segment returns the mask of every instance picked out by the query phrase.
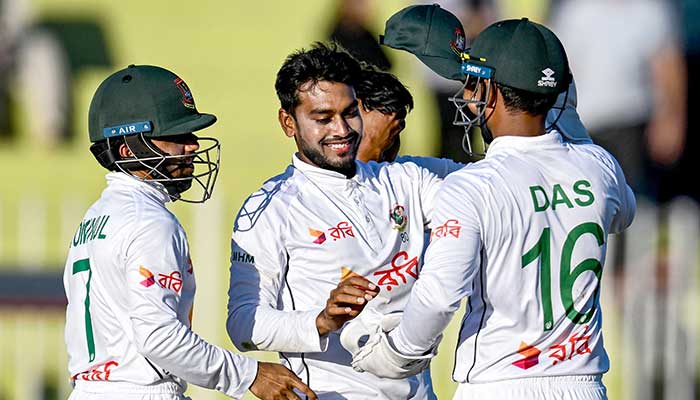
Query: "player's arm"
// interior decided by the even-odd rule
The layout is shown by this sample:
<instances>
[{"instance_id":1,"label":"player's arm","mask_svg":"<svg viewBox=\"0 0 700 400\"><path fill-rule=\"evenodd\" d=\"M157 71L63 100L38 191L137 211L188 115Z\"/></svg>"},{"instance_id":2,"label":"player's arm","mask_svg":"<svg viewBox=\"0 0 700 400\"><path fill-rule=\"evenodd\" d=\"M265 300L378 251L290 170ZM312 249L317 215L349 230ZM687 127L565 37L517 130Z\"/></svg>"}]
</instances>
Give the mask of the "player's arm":
<instances>
[{"instance_id":1,"label":"player's arm","mask_svg":"<svg viewBox=\"0 0 700 400\"><path fill-rule=\"evenodd\" d=\"M326 351L327 339L319 334L316 324L317 317L323 308L302 311L278 309L287 269L287 253L284 243L286 216L273 219L274 209L268 208L256 219L255 223L242 229L239 225L234 232L231 244L231 258L227 329L229 336L236 347L241 351L259 350L285 352L315 352Z\"/></svg>"},{"instance_id":2,"label":"player's arm","mask_svg":"<svg viewBox=\"0 0 700 400\"><path fill-rule=\"evenodd\" d=\"M187 272L187 244L185 236L178 224L170 220L143 221L139 230L130 238L124 251L126 284L129 292L127 300L133 340L138 350L157 370L157 374L171 373L195 385L218 390L234 398L242 397L255 380L259 365L254 359L236 354L206 342L178 319L178 305L183 284L173 284L169 281L161 285L163 277L177 277L176 271L183 278Z\"/></svg>"},{"instance_id":3,"label":"player's arm","mask_svg":"<svg viewBox=\"0 0 700 400\"><path fill-rule=\"evenodd\" d=\"M401 322L389 335L396 350L402 354L412 356L424 354L435 345L435 341L446 327L459 307L462 299L471 294L472 282L479 269L481 244L477 212L473 203L466 192L453 184L448 176L435 200L435 215L431 224L431 241L426 252L425 261L419 278L414 285Z\"/></svg>"},{"instance_id":4,"label":"player's arm","mask_svg":"<svg viewBox=\"0 0 700 400\"><path fill-rule=\"evenodd\" d=\"M611 233L618 233L630 226L636 213L636 201L634 193L626 181L623 170L615 159L611 157L612 158L619 199L619 208L613 219L611 229Z\"/></svg>"},{"instance_id":5,"label":"player's arm","mask_svg":"<svg viewBox=\"0 0 700 400\"><path fill-rule=\"evenodd\" d=\"M424 217L424 223L426 227L433 221L434 217L437 198L443 183L443 180L433 173L424 168L419 168L419 179L420 185L419 189L421 205Z\"/></svg>"},{"instance_id":6,"label":"player's arm","mask_svg":"<svg viewBox=\"0 0 700 400\"><path fill-rule=\"evenodd\" d=\"M431 229L431 241L426 254L426 260L419 278L413 286L408 303L398 326L386 334L394 326L385 326L384 318L370 335L364 346L356 348L353 338L345 330L340 339L353 354L352 366L357 372L370 372L381 377L397 379L415 375L428 366L430 358L434 356L441 334L459 307L462 298L471 294L472 282L478 271L481 245L476 213L471 209L472 203L465 200L468 196L451 186L448 176L436 201L436 210Z\"/></svg>"}]
</instances>

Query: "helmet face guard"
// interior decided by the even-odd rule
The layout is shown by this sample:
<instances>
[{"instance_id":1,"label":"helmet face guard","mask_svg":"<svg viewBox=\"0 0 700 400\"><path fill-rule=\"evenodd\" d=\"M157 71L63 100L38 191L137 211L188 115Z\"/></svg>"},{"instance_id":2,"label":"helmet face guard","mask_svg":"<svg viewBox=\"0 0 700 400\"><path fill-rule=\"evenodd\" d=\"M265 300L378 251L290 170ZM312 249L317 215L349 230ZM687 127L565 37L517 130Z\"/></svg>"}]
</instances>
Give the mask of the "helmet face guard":
<instances>
[{"instance_id":1,"label":"helmet face guard","mask_svg":"<svg viewBox=\"0 0 700 400\"><path fill-rule=\"evenodd\" d=\"M472 143L471 132L473 127L480 128L482 138L484 143L483 148L493 139L486 125L487 118L486 113L488 99L491 98L493 85L492 76L495 74L493 68L471 64L464 61L461 68L465 78L460 90L448 99L456 106L456 111L453 125L464 127L464 135L462 139L462 145L463 149L470 157L481 158L485 157L485 150L481 152L477 150L476 143Z\"/></svg>"},{"instance_id":2,"label":"helmet face guard","mask_svg":"<svg viewBox=\"0 0 700 400\"><path fill-rule=\"evenodd\" d=\"M488 99L490 99L495 89L495 69L488 67L469 63L465 60L462 64L462 72L465 76L465 80L457 93L448 99L457 107L453 125L464 127L464 135L462 141L463 150L471 157L484 158L486 146L493 140L493 136L486 123L491 115L486 115ZM569 88L560 94L555 105L551 107L545 131L549 132L555 128L567 104ZM472 143L471 131L474 126L480 129L484 152L478 152L474 143ZM464 53L462 57L469 57Z\"/></svg>"},{"instance_id":3,"label":"helmet face guard","mask_svg":"<svg viewBox=\"0 0 700 400\"><path fill-rule=\"evenodd\" d=\"M114 164L118 170L147 183L159 183L164 186L173 201L178 200L191 203L202 203L211 197L218 174L220 162L220 144L216 138L202 137L197 139L201 149L189 154L179 155L170 155L159 148L140 132L136 135L125 137L124 143L134 156L117 160ZM173 177L172 172L184 166L194 167L194 171L186 176ZM198 189L194 195L187 198L182 197L182 193L188 190L193 186ZM143 177L136 176L130 172L134 170L146 171Z\"/></svg>"}]
</instances>

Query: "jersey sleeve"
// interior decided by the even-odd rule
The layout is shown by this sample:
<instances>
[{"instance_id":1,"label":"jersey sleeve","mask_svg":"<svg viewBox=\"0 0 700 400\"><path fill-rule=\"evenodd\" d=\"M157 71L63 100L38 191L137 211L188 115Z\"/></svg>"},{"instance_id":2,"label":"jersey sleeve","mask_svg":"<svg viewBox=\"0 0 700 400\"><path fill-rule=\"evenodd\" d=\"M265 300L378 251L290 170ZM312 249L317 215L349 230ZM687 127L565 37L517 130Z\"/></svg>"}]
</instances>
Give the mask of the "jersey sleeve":
<instances>
[{"instance_id":1,"label":"jersey sleeve","mask_svg":"<svg viewBox=\"0 0 700 400\"><path fill-rule=\"evenodd\" d=\"M423 354L432 347L440 333L446 328L454 314L458 310L462 299L471 294L472 282L478 271L480 264L480 253L482 245L478 220L473 201L465 200L470 197L461 189L451 184L449 177L444 183L435 203L435 215L431 228L431 240L426 252L425 263L413 288L400 325L391 332L390 336L397 350L406 355L414 355Z\"/></svg>"},{"instance_id":2,"label":"jersey sleeve","mask_svg":"<svg viewBox=\"0 0 700 400\"><path fill-rule=\"evenodd\" d=\"M617 184L617 189L619 193L620 205L619 209L613 219L611 226L611 233L617 233L621 232L631 225L632 222L636 213L636 201L634 193L626 181L624 173L618 162L613 158L615 172L615 176Z\"/></svg>"},{"instance_id":3,"label":"jersey sleeve","mask_svg":"<svg viewBox=\"0 0 700 400\"><path fill-rule=\"evenodd\" d=\"M402 163L401 167L407 175L411 185L416 185L418 197L420 201L424 224L427 227L432 220L435 208L436 198L443 181L440 177L428 169L421 167L414 163Z\"/></svg>"},{"instance_id":4,"label":"jersey sleeve","mask_svg":"<svg viewBox=\"0 0 700 400\"><path fill-rule=\"evenodd\" d=\"M218 390L231 397L238 398L243 396L255 379L257 372L257 360L242 356L208 343L195 334L187 325L178 319L178 303L180 299L180 291L177 286L158 284L162 276L172 276L175 271L183 276L188 257L188 246L184 232L176 221L164 220L144 221L130 241L125 252L125 263L128 292L128 306L133 338L139 352L151 362L190 383L207 388Z\"/></svg>"},{"instance_id":5,"label":"jersey sleeve","mask_svg":"<svg viewBox=\"0 0 700 400\"><path fill-rule=\"evenodd\" d=\"M325 351L327 346L327 337L320 338L316 325L316 318L322 309L307 311L281 310L277 308L287 267L287 252L285 248L283 228L286 216L280 215L279 219L272 222L274 210L266 209L260 217L255 219L255 223L244 227L237 223L232 237L227 329L229 336L236 347L241 351L259 350L285 352L318 352Z\"/></svg>"}]
</instances>

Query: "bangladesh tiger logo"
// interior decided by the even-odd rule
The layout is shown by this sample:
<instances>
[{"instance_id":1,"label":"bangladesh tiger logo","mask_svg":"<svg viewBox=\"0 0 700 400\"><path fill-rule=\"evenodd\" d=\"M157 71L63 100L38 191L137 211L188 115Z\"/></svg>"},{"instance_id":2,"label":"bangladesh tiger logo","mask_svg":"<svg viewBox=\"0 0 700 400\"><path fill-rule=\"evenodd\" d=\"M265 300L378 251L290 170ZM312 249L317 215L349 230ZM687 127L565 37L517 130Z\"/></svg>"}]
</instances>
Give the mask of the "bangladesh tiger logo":
<instances>
[{"instance_id":1,"label":"bangladesh tiger logo","mask_svg":"<svg viewBox=\"0 0 700 400\"><path fill-rule=\"evenodd\" d=\"M408 221L408 217L405 213L405 208L401 205L396 204L393 208L390 213L390 218L394 225L392 228L396 229L400 232L404 231Z\"/></svg>"},{"instance_id":2,"label":"bangladesh tiger logo","mask_svg":"<svg viewBox=\"0 0 700 400\"><path fill-rule=\"evenodd\" d=\"M454 34L455 35L454 40L450 42L450 46L453 52L458 55L461 55L464 51L466 44L466 40L465 35L461 27L456 27Z\"/></svg>"},{"instance_id":3,"label":"bangladesh tiger logo","mask_svg":"<svg viewBox=\"0 0 700 400\"><path fill-rule=\"evenodd\" d=\"M181 78L177 77L174 81L175 84L180 91L182 95L182 102L185 107L192 109L196 109L196 108L193 96L189 88L185 82Z\"/></svg>"}]
</instances>

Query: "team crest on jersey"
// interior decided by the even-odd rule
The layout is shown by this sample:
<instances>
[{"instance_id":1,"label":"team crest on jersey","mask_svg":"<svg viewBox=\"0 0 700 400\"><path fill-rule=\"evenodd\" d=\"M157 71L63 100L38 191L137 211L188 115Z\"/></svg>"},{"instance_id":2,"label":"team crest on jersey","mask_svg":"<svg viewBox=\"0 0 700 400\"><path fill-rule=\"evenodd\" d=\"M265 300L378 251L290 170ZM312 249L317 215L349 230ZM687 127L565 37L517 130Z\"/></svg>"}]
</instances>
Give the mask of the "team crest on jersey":
<instances>
[{"instance_id":1,"label":"team crest on jersey","mask_svg":"<svg viewBox=\"0 0 700 400\"><path fill-rule=\"evenodd\" d=\"M308 228L309 232L310 235L314 237L313 243L318 244L323 244L326 240L325 232L311 228Z\"/></svg>"},{"instance_id":2,"label":"team crest on jersey","mask_svg":"<svg viewBox=\"0 0 700 400\"><path fill-rule=\"evenodd\" d=\"M146 268L142 266L139 267L139 272L145 279L139 283L145 287L149 287L155 283L155 278L152 272Z\"/></svg>"},{"instance_id":3,"label":"team crest on jersey","mask_svg":"<svg viewBox=\"0 0 700 400\"><path fill-rule=\"evenodd\" d=\"M396 229L400 232L403 232L405 229L408 221L408 217L405 212L405 208L401 205L396 204L393 208L390 213L390 218L393 223L392 229Z\"/></svg>"},{"instance_id":4,"label":"team crest on jersey","mask_svg":"<svg viewBox=\"0 0 700 400\"><path fill-rule=\"evenodd\" d=\"M193 96L189 88L185 82L181 78L177 77L174 81L175 84L180 91L182 95L182 102L184 106L191 109L196 109L195 104Z\"/></svg>"},{"instance_id":5,"label":"team crest on jersey","mask_svg":"<svg viewBox=\"0 0 700 400\"><path fill-rule=\"evenodd\" d=\"M450 46L452 50L455 54L460 55L464 52L466 41L465 35L461 27L456 27L454 33L454 39L450 42Z\"/></svg>"}]
</instances>

